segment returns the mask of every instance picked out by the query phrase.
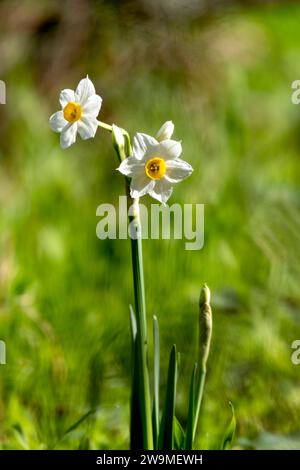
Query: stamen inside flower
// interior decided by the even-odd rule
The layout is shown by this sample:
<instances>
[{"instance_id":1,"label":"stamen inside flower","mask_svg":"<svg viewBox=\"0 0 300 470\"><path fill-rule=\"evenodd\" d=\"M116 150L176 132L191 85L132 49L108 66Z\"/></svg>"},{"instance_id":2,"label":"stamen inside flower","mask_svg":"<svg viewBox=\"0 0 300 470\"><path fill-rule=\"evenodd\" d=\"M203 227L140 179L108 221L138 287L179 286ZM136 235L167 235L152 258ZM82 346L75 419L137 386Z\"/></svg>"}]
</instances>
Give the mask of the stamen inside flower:
<instances>
[{"instance_id":1,"label":"stamen inside flower","mask_svg":"<svg viewBox=\"0 0 300 470\"><path fill-rule=\"evenodd\" d=\"M78 103L70 101L64 108L63 111L64 117L67 121L72 123L78 121L81 117L82 111L81 107Z\"/></svg>"},{"instance_id":2,"label":"stamen inside flower","mask_svg":"<svg viewBox=\"0 0 300 470\"><path fill-rule=\"evenodd\" d=\"M164 159L163 159L159 157L153 157L146 163L145 170L148 177L154 180L158 180L162 178L165 175L166 171L166 165Z\"/></svg>"}]
</instances>

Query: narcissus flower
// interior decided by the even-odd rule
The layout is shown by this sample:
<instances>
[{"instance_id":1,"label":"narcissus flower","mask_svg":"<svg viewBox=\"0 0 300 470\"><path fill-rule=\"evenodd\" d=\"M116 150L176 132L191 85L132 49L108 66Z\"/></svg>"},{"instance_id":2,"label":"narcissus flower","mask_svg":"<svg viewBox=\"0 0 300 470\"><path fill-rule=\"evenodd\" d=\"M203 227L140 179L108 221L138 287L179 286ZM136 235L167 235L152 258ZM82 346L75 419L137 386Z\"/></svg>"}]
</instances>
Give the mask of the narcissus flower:
<instances>
[{"instance_id":1,"label":"narcissus flower","mask_svg":"<svg viewBox=\"0 0 300 470\"><path fill-rule=\"evenodd\" d=\"M145 134L137 133L133 142L133 155L123 160L118 169L121 173L131 178L131 182L130 189L132 198L138 198L148 193L152 197L165 204L172 194L172 184L180 182L191 174L193 169L188 163L179 158L182 152L182 147L180 142L167 138L160 141L160 136L172 135L174 127L172 123L169 122L164 124L155 138Z\"/></svg>"},{"instance_id":2,"label":"narcissus flower","mask_svg":"<svg viewBox=\"0 0 300 470\"><path fill-rule=\"evenodd\" d=\"M56 132L61 133L60 142L62 148L66 148L72 145L76 140L77 131L83 140L94 137L98 126L97 118L102 104L102 98L96 94L94 85L88 76L80 81L75 91L69 89L65 89L61 91L59 99L62 110L55 113L50 117L49 122L51 128Z\"/></svg>"}]
</instances>

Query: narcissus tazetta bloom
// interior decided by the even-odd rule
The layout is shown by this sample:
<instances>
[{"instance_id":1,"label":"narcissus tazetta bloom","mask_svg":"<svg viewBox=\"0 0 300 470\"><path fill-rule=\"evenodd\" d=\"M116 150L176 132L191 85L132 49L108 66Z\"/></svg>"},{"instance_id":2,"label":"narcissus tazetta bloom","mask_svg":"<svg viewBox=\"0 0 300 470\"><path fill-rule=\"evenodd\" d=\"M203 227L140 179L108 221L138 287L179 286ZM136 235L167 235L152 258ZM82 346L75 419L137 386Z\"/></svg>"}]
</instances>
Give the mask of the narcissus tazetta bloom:
<instances>
[{"instance_id":1,"label":"narcissus tazetta bloom","mask_svg":"<svg viewBox=\"0 0 300 470\"><path fill-rule=\"evenodd\" d=\"M102 98L96 94L94 85L90 79L87 77L80 81L75 91L69 89L65 89L61 91L59 99L62 110L55 113L50 117L49 122L51 129L57 132L61 133L60 142L62 148L66 148L72 145L76 140L77 131L83 140L94 137L98 126L97 118L102 104Z\"/></svg>"},{"instance_id":2,"label":"narcissus tazetta bloom","mask_svg":"<svg viewBox=\"0 0 300 470\"><path fill-rule=\"evenodd\" d=\"M182 147L180 142L168 138L160 141L160 135L172 135L174 127L172 123L168 121L160 130L155 138L143 133L137 133L133 142L133 155L123 160L118 169L121 173L131 178L130 190L132 198L138 198L148 193L152 197L165 204L172 194L172 185L181 181L187 177L192 173L193 169L188 163L179 158L182 152Z\"/></svg>"}]
</instances>

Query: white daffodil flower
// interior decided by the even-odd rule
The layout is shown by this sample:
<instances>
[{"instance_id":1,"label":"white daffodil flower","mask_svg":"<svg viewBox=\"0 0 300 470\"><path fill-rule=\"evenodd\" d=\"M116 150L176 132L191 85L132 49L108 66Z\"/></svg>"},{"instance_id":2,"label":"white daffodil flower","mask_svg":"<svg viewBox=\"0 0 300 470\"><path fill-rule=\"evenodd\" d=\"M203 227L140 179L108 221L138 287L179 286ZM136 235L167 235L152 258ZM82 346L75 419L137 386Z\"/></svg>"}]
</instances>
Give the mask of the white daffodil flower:
<instances>
[{"instance_id":1,"label":"white daffodil flower","mask_svg":"<svg viewBox=\"0 0 300 470\"><path fill-rule=\"evenodd\" d=\"M138 198L148 193L148 194L165 205L172 193L172 184L180 182L191 174L193 169L188 163L179 158L182 152L182 147L180 142L169 139L159 141L151 136L141 133L137 133L133 142L133 155L123 160L117 169L123 174L131 178L131 182L130 189L132 198Z\"/></svg>"},{"instance_id":2,"label":"white daffodil flower","mask_svg":"<svg viewBox=\"0 0 300 470\"><path fill-rule=\"evenodd\" d=\"M62 110L55 113L50 117L49 122L51 129L57 132L61 133L60 142L62 148L66 148L72 145L76 140L77 131L83 140L88 139L95 136L98 125L97 119L102 103L102 98L96 94L94 85L88 76L80 81L75 91L69 89L65 89L61 91L59 99Z\"/></svg>"}]
</instances>

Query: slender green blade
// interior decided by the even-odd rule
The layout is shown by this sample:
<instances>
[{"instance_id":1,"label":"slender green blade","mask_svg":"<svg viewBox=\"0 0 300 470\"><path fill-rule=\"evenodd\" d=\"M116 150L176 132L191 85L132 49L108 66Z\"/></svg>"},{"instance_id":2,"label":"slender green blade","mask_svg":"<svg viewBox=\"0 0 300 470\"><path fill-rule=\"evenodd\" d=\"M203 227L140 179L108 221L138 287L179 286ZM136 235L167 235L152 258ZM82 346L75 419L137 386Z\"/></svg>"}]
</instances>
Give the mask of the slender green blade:
<instances>
[{"instance_id":1,"label":"slender green blade","mask_svg":"<svg viewBox=\"0 0 300 470\"><path fill-rule=\"evenodd\" d=\"M159 450L172 450L174 446L174 425L175 405L176 395L177 373L177 362L178 358L177 356L176 345L173 345L170 355L168 373L168 377L166 395L164 409L161 424L159 438L159 444L158 446Z\"/></svg>"},{"instance_id":2,"label":"slender green blade","mask_svg":"<svg viewBox=\"0 0 300 470\"><path fill-rule=\"evenodd\" d=\"M195 397L196 389L196 381L197 367L197 363L195 363L193 370L190 384L189 397L188 413L187 426L186 436L185 449L188 450L192 450L193 444L193 430L195 425L194 420L195 422L195 407L196 395Z\"/></svg>"},{"instance_id":3,"label":"slender green blade","mask_svg":"<svg viewBox=\"0 0 300 470\"><path fill-rule=\"evenodd\" d=\"M73 424L65 431L65 435L71 432L76 429L91 415L96 411L92 409L90 410L82 416Z\"/></svg>"},{"instance_id":4,"label":"slender green blade","mask_svg":"<svg viewBox=\"0 0 300 470\"><path fill-rule=\"evenodd\" d=\"M232 415L231 420L225 432L222 443L221 448L221 450L227 450L231 448L234 439L236 428L236 422L235 411L232 403L230 402L229 401L230 408L231 406Z\"/></svg>"},{"instance_id":5,"label":"slender green blade","mask_svg":"<svg viewBox=\"0 0 300 470\"><path fill-rule=\"evenodd\" d=\"M133 344L136 338L137 332L137 326L135 313L131 305L129 305L130 313L130 320L131 332L132 340Z\"/></svg>"},{"instance_id":6,"label":"slender green blade","mask_svg":"<svg viewBox=\"0 0 300 470\"><path fill-rule=\"evenodd\" d=\"M178 419L174 415L174 450L184 450L185 446L185 441L186 437L182 427Z\"/></svg>"},{"instance_id":7,"label":"slender green blade","mask_svg":"<svg viewBox=\"0 0 300 470\"><path fill-rule=\"evenodd\" d=\"M18 423L14 425L13 424L12 429L14 434L20 446L25 450L30 450L30 447L28 442L26 438L23 430L21 425Z\"/></svg>"},{"instance_id":8,"label":"slender green blade","mask_svg":"<svg viewBox=\"0 0 300 470\"><path fill-rule=\"evenodd\" d=\"M153 384L154 391L153 394L153 413L152 417L153 425L153 431L154 449L157 449L158 444L159 428L159 393L160 371L160 355L159 332L159 328L157 316L153 316L153 331L154 353L154 361Z\"/></svg>"},{"instance_id":9,"label":"slender green blade","mask_svg":"<svg viewBox=\"0 0 300 470\"><path fill-rule=\"evenodd\" d=\"M133 367L132 374L132 387L131 392L130 415L130 450L143 450L143 424L139 402L139 370L138 349L138 345L136 339L133 344L133 354L132 363Z\"/></svg>"},{"instance_id":10,"label":"slender green blade","mask_svg":"<svg viewBox=\"0 0 300 470\"><path fill-rule=\"evenodd\" d=\"M132 385L131 392L130 415L130 450L139 450L143 449L143 427L142 420L139 403L139 373L138 350L138 346L136 338L137 334L137 329L136 318L135 313L131 305L129 306L130 312L130 319L132 342Z\"/></svg>"}]
</instances>

